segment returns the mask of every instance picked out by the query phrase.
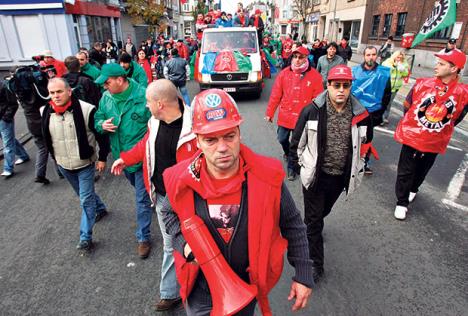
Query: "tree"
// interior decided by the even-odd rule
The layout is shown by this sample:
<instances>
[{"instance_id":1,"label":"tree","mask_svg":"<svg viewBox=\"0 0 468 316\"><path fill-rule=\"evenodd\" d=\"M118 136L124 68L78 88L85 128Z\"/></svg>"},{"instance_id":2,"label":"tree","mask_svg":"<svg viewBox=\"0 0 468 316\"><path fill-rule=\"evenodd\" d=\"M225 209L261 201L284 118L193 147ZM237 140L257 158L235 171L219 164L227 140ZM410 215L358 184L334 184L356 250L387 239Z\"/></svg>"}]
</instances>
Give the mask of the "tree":
<instances>
[{"instance_id":1,"label":"tree","mask_svg":"<svg viewBox=\"0 0 468 316\"><path fill-rule=\"evenodd\" d=\"M305 26L305 24L306 18L310 10L313 6L313 0L294 0L294 3L297 9L297 11L301 18L304 25L304 35L308 34L307 33L307 29Z\"/></svg>"},{"instance_id":2,"label":"tree","mask_svg":"<svg viewBox=\"0 0 468 316\"><path fill-rule=\"evenodd\" d=\"M130 16L135 24L147 24L149 29L149 33L156 33L156 28L164 27L164 19L160 19L166 15L164 15L165 9L163 1L151 0L127 0L127 11Z\"/></svg>"}]
</instances>

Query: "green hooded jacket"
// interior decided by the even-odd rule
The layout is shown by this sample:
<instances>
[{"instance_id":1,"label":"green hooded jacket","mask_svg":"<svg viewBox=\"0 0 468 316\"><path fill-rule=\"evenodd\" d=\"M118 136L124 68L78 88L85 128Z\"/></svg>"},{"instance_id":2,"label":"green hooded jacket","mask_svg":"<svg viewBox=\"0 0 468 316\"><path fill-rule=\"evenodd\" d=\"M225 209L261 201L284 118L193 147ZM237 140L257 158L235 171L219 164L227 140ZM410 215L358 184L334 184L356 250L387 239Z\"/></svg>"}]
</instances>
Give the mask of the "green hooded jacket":
<instances>
[{"instance_id":1,"label":"green hooded jacket","mask_svg":"<svg viewBox=\"0 0 468 316\"><path fill-rule=\"evenodd\" d=\"M93 80L94 81L98 78L100 74L100 70L95 67L96 66L89 64L91 63L86 63L82 68L81 66L81 71L85 74L91 77Z\"/></svg>"},{"instance_id":2,"label":"green hooded jacket","mask_svg":"<svg viewBox=\"0 0 468 316\"><path fill-rule=\"evenodd\" d=\"M112 154L114 159L118 159L121 152L130 150L143 138L147 130L147 123L151 116L150 112L146 106L145 89L133 80L129 78L129 88L131 92L124 104L120 108L112 94L107 91L104 93L99 103L99 107L95 115L95 129L100 133L107 133L110 138L111 148ZM112 133L103 130L102 126L103 122L109 118L113 118L112 123L119 127ZM141 168L141 163L132 166L125 169L129 172L134 172Z\"/></svg>"},{"instance_id":3,"label":"green hooded jacket","mask_svg":"<svg viewBox=\"0 0 468 316\"><path fill-rule=\"evenodd\" d=\"M146 88L148 85L148 79L146 74L144 70L137 62L133 61L132 60L131 65L127 71L127 75L128 77L133 79L134 80L143 87ZM132 73L132 69L133 67L133 71Z\"/></svg>"}]
</instances>

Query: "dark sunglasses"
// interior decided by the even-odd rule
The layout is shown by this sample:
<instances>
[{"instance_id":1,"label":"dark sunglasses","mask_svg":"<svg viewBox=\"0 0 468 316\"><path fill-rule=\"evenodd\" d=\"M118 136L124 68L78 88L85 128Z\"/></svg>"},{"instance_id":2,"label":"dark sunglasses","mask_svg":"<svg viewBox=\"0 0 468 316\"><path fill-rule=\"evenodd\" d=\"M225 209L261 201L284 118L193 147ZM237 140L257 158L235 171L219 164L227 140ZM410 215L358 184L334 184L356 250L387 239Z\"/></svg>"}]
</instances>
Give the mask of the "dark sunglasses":
<instances>
[{"instance_id":1,"label":"dark sunglasses","mask_svg":"<svg viewBox=\"0 0 468 316\"><path fill-rule=\"evenodd\" d=\"M350 88L352 84L347 82L346 83L342 83L334 82L330 85L335 89L340 89L342 87L346 90Z\"/></svg>"}]
</instances>

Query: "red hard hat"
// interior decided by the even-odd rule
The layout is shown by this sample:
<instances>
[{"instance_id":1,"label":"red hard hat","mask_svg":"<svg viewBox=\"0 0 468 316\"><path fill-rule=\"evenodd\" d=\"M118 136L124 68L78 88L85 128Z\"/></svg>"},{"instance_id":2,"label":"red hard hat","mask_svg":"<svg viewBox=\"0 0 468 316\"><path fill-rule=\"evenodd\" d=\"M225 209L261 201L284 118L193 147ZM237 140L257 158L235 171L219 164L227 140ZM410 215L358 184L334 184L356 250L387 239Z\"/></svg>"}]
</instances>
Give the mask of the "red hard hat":
<instances>
[{"instance_id":1,"label":"red hard hat","mask_svg":"<svg viewBox=\"0 0 468 316\"><path fill-rule=\"evenodd\" d=\"M444 52L435 54L435 56L440 58L453 64L459 69L463 69L467 59L465 54L460 50L456 48L446 53Z\"/></svg>"},{"instance_id":2,"label":"red hard hat","mask_svg":"<svg viewBox=\"0 0 468 316\"><path fill-rule=\"evenodd\" d=\"M351 68L345 65L340 64L336 66L331 69L330 70L328 74L327 80L353 80L353 77Z\"/></svg>"},{"instance_id":3,"label":"red hard hat","mask_svg":"<svg viewBox=\"0 0 468 316\"><path fill-rule=\"evenodd\" d=\"M292 51L293 55L295 53L297 53L307 56L309 55L309 51L306 47L302 46L300 46L296 48Z\"/></svg>"},{"instance_id":4,"label":"red hard hat","mask_svg":"<svg viewBox=\"0 0 468 316\"><path fill-rule=\"evenodd\" d=\"M198 94L194 99L192 103L192 117L193 115L192 130L194 134L207 134L232 128L240 125L243 120L239 113L236 103L230 95L224 91L219 89L208 89Z\"/></svg>"}]
</instances>

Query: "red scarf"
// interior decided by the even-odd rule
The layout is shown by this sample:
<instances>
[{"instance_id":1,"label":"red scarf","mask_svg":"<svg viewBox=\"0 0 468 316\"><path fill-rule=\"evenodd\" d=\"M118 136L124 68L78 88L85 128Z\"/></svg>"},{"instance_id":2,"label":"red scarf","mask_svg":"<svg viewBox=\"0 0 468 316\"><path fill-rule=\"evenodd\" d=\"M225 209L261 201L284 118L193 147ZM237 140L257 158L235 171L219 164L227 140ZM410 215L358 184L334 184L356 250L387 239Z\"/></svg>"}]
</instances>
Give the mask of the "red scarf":
<instances>
[{"instance_id":1,"label":"red scarf","mask_svg":"<svg viewBox=\"0 0 468 316\"><path fill-rule=\"evenodd\" d=\"M239 15L239 19L241 26L245 26L245 16L240 17Z\"/></svg>"},{"instance_id":2,"label":"red scarf","mask_svg":"<svg viewBox=\"0 0 468 316\"><path fill-rule=\"evenodd\" d=\"M56 113L61 115L70 107L72 103L71 98L68 103L63 106L57 106L52 100L48 102Z\"/></svg>"}]
</instances>

